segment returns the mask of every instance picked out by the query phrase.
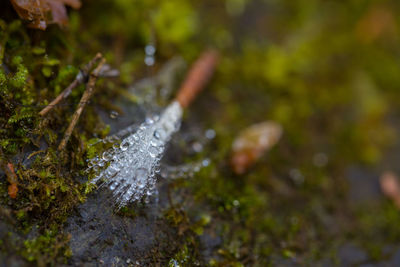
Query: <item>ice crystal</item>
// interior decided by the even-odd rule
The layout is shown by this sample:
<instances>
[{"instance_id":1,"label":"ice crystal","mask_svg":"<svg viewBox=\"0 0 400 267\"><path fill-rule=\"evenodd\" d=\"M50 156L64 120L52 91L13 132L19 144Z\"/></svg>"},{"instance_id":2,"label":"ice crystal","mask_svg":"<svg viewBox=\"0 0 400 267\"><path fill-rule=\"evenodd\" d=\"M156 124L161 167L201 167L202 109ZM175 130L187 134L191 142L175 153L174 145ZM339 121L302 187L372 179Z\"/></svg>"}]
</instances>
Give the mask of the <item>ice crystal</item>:
<instances>
[{"instance_id":1,"label":"ice crystal","mask_svg":"<svg viewBox=\"0 0 400 267\"><path fill-rule=\"evenodd\" d=\"M168 106L160 116L156 116L149 118L139 126L138 130L124 138L111 149L106 151L99 157L93 158L89 163L90 168L99 174L90 182L96 184L101 182L111 190L116 201L120 207L125 205L129 202L133 202L142 199L148 201L150 196L157 194L156 183L156 174L160 171L159 164L165 148L166 143L170 140L172 134L179 130L182 114L182 108L178 102L174 101ZM129 128L128 132L133 129Z\"/></svg>"}]
</instances>

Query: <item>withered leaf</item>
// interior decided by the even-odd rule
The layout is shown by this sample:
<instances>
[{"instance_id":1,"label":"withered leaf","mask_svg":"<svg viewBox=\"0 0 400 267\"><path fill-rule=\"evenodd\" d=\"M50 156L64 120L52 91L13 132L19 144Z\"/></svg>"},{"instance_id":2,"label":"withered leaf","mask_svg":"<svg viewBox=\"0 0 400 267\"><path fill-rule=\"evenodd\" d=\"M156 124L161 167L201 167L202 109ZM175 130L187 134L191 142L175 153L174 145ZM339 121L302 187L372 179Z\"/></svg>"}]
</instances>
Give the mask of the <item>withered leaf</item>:
<instances>
[{"instance_id":1,"label":"withered leaf","mask_svg":"<svg viewBox=\"0 0 400 267\"><path fill-rule=\"evenodd\" d=\"M383 6L374 5L367 11L365 15L361 17L356 26L356 35L360 41L366 43L370 43L379 38L384 37L397 36L397 31L396 20L395 16L392 11L389 7Z\"/></svg>"},{"instance_id":2,"label":"withered leaf","mask_svg":"<svg viewBox=\"0 0 400 267\"><path fill-rule=\"evenodd\" d=\"M393 201L396 206L396 207L400 209L400 183L396 175L392 172L387 171L382 174L379 181L380 181L381 191L382 189L383 194Z\"/></svg>"},{"instance_id":3,"label":"withered leaf","mask_svg":"<svg viewBox=\"0 0 400 267\"><path fill-rule=\"evenodd\" d=\"M7 176L7 179L10 184L8 187L8 193L10 197L14 199L15 197L16 199L18 191L17 180L17 176L14 169L14 165L11 163L7 163L6 168L7 168L6 172Z\"/></svg>"},{"instance_id":4,"label":"withered leaf","mask_svg":"<svg viewBox=\"0 0 400 267\"><path fill-rule=\"evenodd\" d=\"M81 4L80 0L10 0L14 8L20 17L22 19L27 21L30 27L38 29L45 30L48 25L55 23L61 26L64 26L68 24L68 18L67 14L66 5L70 6L76 9L80 8Z\"/></svg>"},{"instance_id":5,"label":"withered leaf","mask_svg":"<svg viewBox=\"0 0 400 267\"><path fill-rule=\"evenodd\" d=\"M259 123L251 126L240 132L236 139L234 141L232 147L231 165L235 173L242 174L252 165L269 149L278 142L282 133L282 127L278 124L274 122L270 121Z\"/></svg>"}]
</instances>

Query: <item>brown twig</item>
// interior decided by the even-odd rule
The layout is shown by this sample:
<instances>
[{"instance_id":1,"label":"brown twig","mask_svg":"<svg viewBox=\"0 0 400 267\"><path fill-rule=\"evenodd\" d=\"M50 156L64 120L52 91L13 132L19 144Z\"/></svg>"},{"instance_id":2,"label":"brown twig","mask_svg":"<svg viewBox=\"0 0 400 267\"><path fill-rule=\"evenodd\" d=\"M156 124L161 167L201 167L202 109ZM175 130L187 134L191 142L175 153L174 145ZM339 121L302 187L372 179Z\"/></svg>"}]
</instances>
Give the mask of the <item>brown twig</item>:
<instances>
[{"instance_id":1,"label":"brown twig","mask_svg":"<svg viewBox=\"0 0 400 267\"><path fill-rule=\"evenodd\" d=\"M88 75L91 69L100 58L102 58L102 54L101 53L97 53L95 57L86 64L79 72L76 76L74 81L62 92L49 104L42 110L38 113L42 116L46 114L52 109L60 102L64 99L68 97L74 88L83 83Z\"/></svg>"},{"instance_id":2,"label":"brown twig","mask_svg":"<svg viewBox=\"0 0 400 267\"><path fill-rule=\"evenodd\" d=\"M210 79L215 69L216 64L218 59L218 53L213 50L208 50L203 53L192 66L186 78L178 91L176 99L181 105L185 109L193 100L199 92L203 89L205 85Z\"/></svg>"},{"instance_id":3,"label":"brown twig","mask_svg":"<svg viewBox=\"0 0 400 267\"><path fill-rule=\"evenodd\" d=\"M90 74L89 80L86 86L86 90L83 94L81 99L69 125L59 146L57 150L63 150L65 147L70 137L75 126L78 121L81 114L86 104L92 95L94 90L94 88L97 78L99 75L101 69L105 63L105 59L103 57L98 65Z\"/></svg>"}]
</instances>

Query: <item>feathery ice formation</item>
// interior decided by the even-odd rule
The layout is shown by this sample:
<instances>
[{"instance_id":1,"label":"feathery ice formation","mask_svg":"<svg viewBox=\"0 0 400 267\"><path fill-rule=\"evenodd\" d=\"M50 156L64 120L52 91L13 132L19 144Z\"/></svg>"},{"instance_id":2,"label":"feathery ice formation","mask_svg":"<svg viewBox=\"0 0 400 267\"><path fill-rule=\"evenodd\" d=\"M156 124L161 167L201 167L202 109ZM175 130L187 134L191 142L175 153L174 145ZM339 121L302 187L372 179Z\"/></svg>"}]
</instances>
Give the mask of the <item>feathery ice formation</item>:
<instances>
[{"instance_id":1,"label":"feathery ice formation","mask_svg":"<svg viewBox=\"0 0 400 267\"><path fill-rule=\"evenodd\" d=\"M146 119L146 121L140 125L137 131L123 139L120 145L106 151L99 157L93 158L89 163L89 168L96 170L100 170L97 176L90 183L96 184L103 180L103 185L107 185L112 192L115 199L120 208L130 202L134 202L143 198L147 203L150 196L158 194L156 187L156 179L155 175L160 172L159 162L164 152L166 143L170 140L172 135L179 130L183 111L179 102L174 101L167 107L161 115Z\"/></svg>"}]
</instances>

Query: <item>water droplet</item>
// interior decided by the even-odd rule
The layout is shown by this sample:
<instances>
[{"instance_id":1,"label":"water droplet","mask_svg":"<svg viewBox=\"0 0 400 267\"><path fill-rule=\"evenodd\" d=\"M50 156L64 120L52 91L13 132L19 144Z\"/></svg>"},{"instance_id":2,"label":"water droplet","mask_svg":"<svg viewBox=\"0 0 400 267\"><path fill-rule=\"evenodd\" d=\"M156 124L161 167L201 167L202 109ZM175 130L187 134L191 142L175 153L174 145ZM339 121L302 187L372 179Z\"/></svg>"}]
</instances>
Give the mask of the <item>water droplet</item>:
<instances>
[{"instance_id":1,"label":"water droplet","mask_svg":"<svg viewBox=\"0 0 400 267\"><path fill-rule=\"evenodd\" d=\"M197 142L196 142L192 145L192 150L193 148L194 152L198 152L197 153L202 151L203 149L203 145L201 143Z\"/></svg>"},{"instance_id":2,"label":"water droplet","mask_svg":"<svg viewBox=\"0 0 400 267\"><path fill-rule=\"evenodd\" d=\"M326 165L328 162L328 156L324 153L318 153L313 156L313 164L318 167L322 167L326 166Z\"/></svg>"},{"instance_id":3,"label":"water droplet","mask_svg":"<svg viewBox=\"0 0 400 267\"><path fill-rule=\"evenodd\" d=\"M202 165L205 167L209 166L210 162L210 160L209 159L205 159L202 161Z\"/></svg>"},{"instance_id":4,"label":"water droplet","mask_svg":"<svg viewBox=\"0 0 400 267\"><path fill-rule=\"evenodd\" d=\"M112 156L110 152L108 151L107 151L103 153L102 158L107 161L111 159Z\"/></svg>"},{"instance_id":5,"label":"water droplet","mask_svg":"<svg viewBox=\"0 0 400 267\"><path fill-rule=\"evenodd\" d=\"M134 192L133 188L130 188L126 193L124 196L124 200L127 202L131 199L134 193Z\"/></svg>"},{"instance_id":6,"label":"water droplet","mask_svg":"<svg viewBox=\"0 0 400 267\"><path fill-rule=\"evenodd\" d=\"M149 55L150 56L155 54L156 50L156 48L152 45L150 44L145 46L145 51L146 55Z\"/></svg>"},{"instance_id":7,"label":"water droplet","mask_svg":"<svg viewBox=\"0 0 400 267\"><path fill-rule=\"evenodd\" d=\"M206 130L205 135L207 139L211 139L215 138L216 134L215 130L211 129L207 129L209 130Z\"/></svg>"},{"instance_id":8,"label":"water droplet","mask_svg":"<svg viewBox=\"0 0 400 267\"><path fill-rule=\"evenodd\" d=\"M146 56L144 61L147 66L153 66L155 62L155 60L153 56Z\"/></svg>"},{"instance_id":9,"label":"water droplet","mask_svg":"<svg viewBox=\"0 0 400 267\"><path fill-rule=\"evenodd\" d=\"M120 145L120 149L123 151L125 151L129 148L130 142L129 144L128 140L125 139Z\"/></svg>"},{"instance_id":10,"label":"water droplet","mask_svg":"<svg viewBox=\"0 0 400 267\"><path fill-rule=\"evenodd\" d=\"M135 173L135 178L136 176L137 181L145 181L147 178L148 171L144 168L138 168Z\"/></svg>"},{"instance_id":11,"label":"water droplet","mask_svg":"<svg viewBox=\"0 0 400 267\"><path fill-rule=\"evenodd\" d=\"M304 180L304 177L300 170L296 169L291 169L293 170L290 170L289 174L292 179L293 180L295 184L299 185L303 184Z\"/></svg>"},{"instance_id":12,"label":"water droplet","mask_svg":"<svg viewBox=\"0 0 400 267\"><path fill-rule=\"evenodd\" d=\"M150 146L148 150L150 155L150 156L154 158L155 157L157 157L159 151L158 150L157 146L151 145Z\"/></svg>"},{"instance_id":13,"label":"water droplet","mask_svg":"<svg viewBox=\"0 0 400 267\"><path fill-rule=\"evenodd\" d=\"M115 190L116 186L117 188L118 182L114 182L109 186L110 190Z\"/></svg>"},{"instance_id":14,"label":"water droplet","mask_svg":"<svg viewBox=\"0 0 400 267\"><path fill-rule=\"evenodd\" d=\"M110 112L109 117L112 119L116 119L119 115L119 113L118 112L113 110L113 111Z\"/></svg>"},{"instance_id":15,"label":"water droplet","mask_svg":"<svg viewBox=\"0 0 400 267\"><path fill-rule=\"evenodd\" d=\"M149 125L153 124L154 122L153 118L149 117L148 116L145 120L145 123Z\"/></svg>"},{"instance_id":16,"label":"water droplet","mask_svg":"<svg viewBox=\"0 0 400 267\"><path fill-rule=\"evenodd\" d=\"M161 129L157 129L154 131L154 135L155 139L160 140L165 140L166 136L166 134L165 130L160 128Z\"/></svg>"}]
</instances>

